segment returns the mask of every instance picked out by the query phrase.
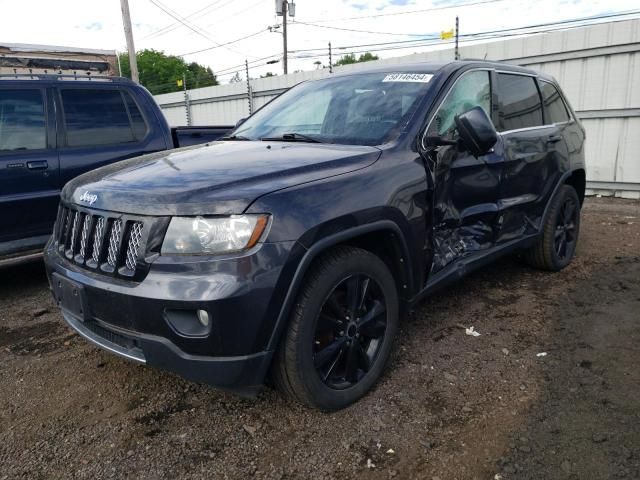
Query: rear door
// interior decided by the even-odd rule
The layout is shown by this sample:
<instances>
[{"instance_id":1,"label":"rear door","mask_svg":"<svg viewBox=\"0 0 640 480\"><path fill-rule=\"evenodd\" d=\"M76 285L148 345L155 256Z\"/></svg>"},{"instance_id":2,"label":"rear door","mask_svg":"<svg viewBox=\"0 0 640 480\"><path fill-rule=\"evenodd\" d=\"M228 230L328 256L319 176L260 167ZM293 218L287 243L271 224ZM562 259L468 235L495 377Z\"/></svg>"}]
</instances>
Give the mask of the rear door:
<instances>
[{"instance_id":1,"label":"rear door","mask_svg":"<svg viewBox=\"0 0 640 480\"><path fill-rule=\"evenodd\" d=\"M50 234L56 215L59 195L58 158L56 149L55 118L53 103L49 102L46 87L33 81L33 85L0 85L0 243L9 242L15 243L18 248L26 246L23 240L28 237L42 237ZM5 249L9 247L5 244L0 253L6 253ZM41 238L33 244L44 243Z\"/></svg>"},{"instance_id":2,"label":"rear door","mask_svg":"<svg viewBox=\"0 0 640 480\"><path fill-rule=\"evenodd\" d=\"M107 85L74 85L59 87L58 102L60 106L60 122L62 126L59 136L61 181L63 185L76 176L104 165L120 160L163 149L165 141L157 135L153 135L155 129L150 128L150 124L143 111L126 88Z\"/></svg>"},{"instance_id":3,"label":"rear door","mask_svg":"<svg viewBox=\"0 0 640 480\"><path fill-rule=\"evenodd\" d=\"M500 101L498 128L504 145L505 154L504 175L501 183L499 206L501 214L499 220L501 226L497 243L506 243L537 232L549 197L557 181L560 170L559 164L567 160L566 146L558 126L545 122L541 96L535 76L526 74L507 72L497 72L497 90Z\"/></svg>"}]
</instances>

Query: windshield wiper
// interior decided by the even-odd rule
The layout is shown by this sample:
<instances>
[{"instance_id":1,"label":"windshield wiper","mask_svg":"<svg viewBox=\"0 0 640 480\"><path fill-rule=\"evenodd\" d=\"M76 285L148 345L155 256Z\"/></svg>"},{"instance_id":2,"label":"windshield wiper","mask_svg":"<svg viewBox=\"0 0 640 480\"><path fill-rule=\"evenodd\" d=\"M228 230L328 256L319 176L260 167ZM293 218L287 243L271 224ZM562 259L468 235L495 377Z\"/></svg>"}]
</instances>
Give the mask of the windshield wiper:
<instances>
[{"instance_id":1,"label":"windshield wiper","mask_svg":"<svg viewBox=\"0 0 640 480\"><path fill-rule=\"evenodd\" d=\"M298 133L285 133L278 137L264 137L260 139L263 141L288 141L295 142L322 143L326 143L326 142L317 138L302 134Z\"/></svg>"},{"instance_id":2,"label":"windshield wiper","mask_svg":"<svg viewBox=\"0 0 640 480\"><path fill-rule=\"evenodd\" d=\"M248 141L253 140L249 138L241 135L232 135L230 136L224 136L219 138L219 140L223 140L240 141Z\"/></svg>"}]
</instances>

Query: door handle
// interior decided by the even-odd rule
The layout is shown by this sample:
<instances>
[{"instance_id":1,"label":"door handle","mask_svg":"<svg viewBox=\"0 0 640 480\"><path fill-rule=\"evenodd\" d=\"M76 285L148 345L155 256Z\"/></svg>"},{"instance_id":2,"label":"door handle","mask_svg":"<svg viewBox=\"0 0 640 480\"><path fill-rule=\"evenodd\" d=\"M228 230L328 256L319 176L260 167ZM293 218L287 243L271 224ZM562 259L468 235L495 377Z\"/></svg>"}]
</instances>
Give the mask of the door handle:
<instances>
[{"instance_id":1,"label":"door handle","mask_svg":"<svg viewBox=\"0 0 640 480\"><path fill-rule=\"evenodd\" d=\"M48 168L48 163L45 159L40 161L31 161L27 162L27 168L31 170L43 170Z\"/></svg>"},{"instance_id":2,"label":"door handle","mask_svg":"<svg viewBox=\"0 0 640 480\"><path fill-rule=\"evenodd\" d=\"M548 143L556 143L562 140L562 136L558 135L550 135L547 140Z\"/></svg>"}]
</instances>

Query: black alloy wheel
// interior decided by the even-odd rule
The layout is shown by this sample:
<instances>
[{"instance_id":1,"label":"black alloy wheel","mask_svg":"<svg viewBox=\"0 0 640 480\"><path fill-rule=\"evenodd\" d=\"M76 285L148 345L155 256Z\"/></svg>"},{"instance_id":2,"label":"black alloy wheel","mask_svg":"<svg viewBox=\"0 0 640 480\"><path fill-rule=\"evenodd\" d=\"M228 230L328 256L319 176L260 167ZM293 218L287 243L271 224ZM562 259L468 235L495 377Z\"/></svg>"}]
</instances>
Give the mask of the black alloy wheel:
<instances>
[{"instance_id":1,"label":"black alloy wheel","mask_svg":"<svg viewBox=\"0 0 640 480\"><path fill-rule=\"evenodd\" d=\"M383 292L375 280L365 274L355 274L344 279L332 290L321 308L316 325L314 341L314 365L319 376L326 385L334 389L342 389L352 387L369 371L371 365L376 360L382 346L386 329L386 302Z\"/></svg>"},{"instance_id":2,"label":"black alloy wheel","mask_svg":"<svg viewBox=\"0 0 640 480\"><path fill-rule=\"evenodd\" d=\"M579 236L581 203L576 190L570 185L560 185L557 192L551 200L547 213L543 220L540 236L535 244L525 252L525 258L529 264L537 268L552 271L559 271L568 265L574 257Z\"/></svg>"},{"instance_id":3,"label":"black alloy wheel","mask_svg":"<svg viewBox=\"0 0 640 480\"><path fill-rule=\"evenodd\" d=\"M575 245L577 239L576 226L576 219L579 213L579 209L575 200L572 196L567 196L561 206L558 213L554 239L555 251L559 260L564 261L569 256L573 256Z\"/></svg>"},{"instance_id":4,"label":"black alloy wheel","mask_svg":"<svg viewBox=\"0 0 640 480\"><path fill-rule=\"evenodd\" d=\"M364 396L380 378L389 358L399 321L400 302L396 282L388 266L376 254L353 246L339 246L321 255L307 274L296 300L286 331L275 354L270 376L277 388L287 396L304 404L326 411L333 411L346 407Z\"/></svg>"}]
</instances>

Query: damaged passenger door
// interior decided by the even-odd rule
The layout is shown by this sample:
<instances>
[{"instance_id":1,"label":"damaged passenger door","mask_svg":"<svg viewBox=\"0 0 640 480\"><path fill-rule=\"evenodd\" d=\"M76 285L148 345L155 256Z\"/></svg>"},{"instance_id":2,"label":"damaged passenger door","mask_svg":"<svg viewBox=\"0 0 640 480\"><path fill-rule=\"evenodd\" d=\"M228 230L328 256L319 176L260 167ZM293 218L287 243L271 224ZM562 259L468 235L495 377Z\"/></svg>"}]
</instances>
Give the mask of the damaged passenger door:
<instances>
[{"instance_id":1,"label":"damaged passenger door","mask_svg":"<svg viewBox=\"0 0 640 480\"><path fill-rule=\"evenodd\" d=\"M493 150L476 158L462 143L456 126L455 117L476 107L481 107L491 119L493 110L492 71L485 69L464 72L455 82L436 111L427 128L424 142L428 166L433 178L433 246L433 259L430 274L436 273L459 259L473 257L492 247L495 243L496 232L497 204L503 164L502 149L499 139Z\"/></svg>"}]
</instances>

